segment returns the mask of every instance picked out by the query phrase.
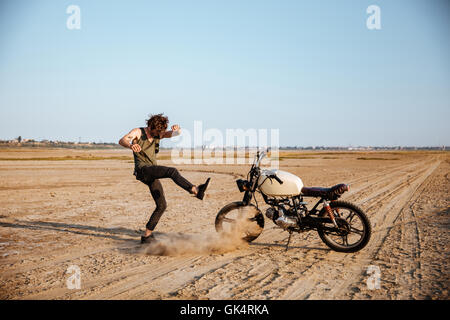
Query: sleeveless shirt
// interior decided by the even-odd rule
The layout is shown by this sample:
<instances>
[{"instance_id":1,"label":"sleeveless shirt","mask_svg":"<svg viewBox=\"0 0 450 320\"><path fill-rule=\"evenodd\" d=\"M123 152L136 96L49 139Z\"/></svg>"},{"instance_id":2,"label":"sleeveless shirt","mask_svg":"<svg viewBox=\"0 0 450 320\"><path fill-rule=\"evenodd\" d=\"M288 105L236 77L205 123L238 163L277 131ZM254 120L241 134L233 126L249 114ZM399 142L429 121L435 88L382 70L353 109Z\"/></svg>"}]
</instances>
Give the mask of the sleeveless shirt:
<instances>
[{"instance_id":1,"label":"sleeveless shirt","mask_svg":"<svg viewBox=\"0 0 450 320\"><path fill-rule=\"evenodd\" d=\"M156 155L159 151L159 138L154 138L150 141L144 129L145 128L140 128L141 132L141 136L137 143L141 148L141 150L139 153L133 152L135 165L135 172L139 169L144 166L149 166L157 164Z\"/></svg>"}]
</instances>

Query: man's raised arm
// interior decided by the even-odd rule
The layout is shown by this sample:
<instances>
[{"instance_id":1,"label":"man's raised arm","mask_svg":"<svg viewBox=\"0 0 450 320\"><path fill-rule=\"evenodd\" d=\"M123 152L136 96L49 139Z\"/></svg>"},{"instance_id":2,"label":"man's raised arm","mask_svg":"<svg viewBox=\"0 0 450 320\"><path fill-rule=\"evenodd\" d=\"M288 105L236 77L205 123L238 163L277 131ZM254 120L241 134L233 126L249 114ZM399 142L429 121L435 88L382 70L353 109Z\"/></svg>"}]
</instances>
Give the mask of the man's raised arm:
<instances>
[{"instance_id":1,"label":"man's raised arm","mask_svg":"<svg viewBox=\"0 0 450 320\"><path fill-rule=\"evenodd\" d=\"M130 148L135 152L140 152L141 149L139 145L135 144L132 145L132 143L136 138L136 140L140 138L141 134L141 132L139 128L135 128L125 135L119 140L119 144L124 147L126 148Z\"/></svg>"},{"instance_id":2,"label":"man's raised arm","mask_svg":"<svg viewBox=\"0 0 450 320\"><path fill-rule=\"evenodd\" d=\"M181 127L180 129L179 125L174 125L170 128L173 130L167 131L165 132L162 138L169 138L180 135L181 131Z\"/></svg>"}]
</instances>

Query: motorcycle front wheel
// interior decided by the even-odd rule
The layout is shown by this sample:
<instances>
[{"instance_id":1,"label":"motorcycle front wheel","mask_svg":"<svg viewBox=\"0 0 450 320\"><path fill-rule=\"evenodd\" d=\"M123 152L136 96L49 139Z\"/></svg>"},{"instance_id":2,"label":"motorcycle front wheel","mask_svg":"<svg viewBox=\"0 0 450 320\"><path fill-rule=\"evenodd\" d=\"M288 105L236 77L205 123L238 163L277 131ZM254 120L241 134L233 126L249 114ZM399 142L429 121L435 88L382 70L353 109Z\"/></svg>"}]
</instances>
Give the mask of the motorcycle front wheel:
<instances>
[{"instance_id":1,"label":"motorcycle front wheel","mask_svg":"<svg viewBox=\"0 0 450 320\"><path fill-rule=\"evenodd\" d=\"M217 232L221 232L240 237L243 241L249 242L253 241L260 235L264 227L264 217L260 210L251 204L247 205L240 201L231 203L222 208L218 213L215 220L215 227Z\"/></svg>"},{"instance_id":2,"label":"motorcycle front wheel","mask_svg":"<svg viewBox=\"0 0 450 320\"><path fill-rule=\"evenodd\" d=\"M367 216L361 208L347 201L332 201L330 205L334 215L338 228L335 228L334 223L327 223L323 229L318 229L318 233L321 239L327 246L336 251L349 253L358 251L366 246L370 239L372 230L370 222ZM323 208L319 215L324 216L327 214Z\"/></svg>"}]
</instances>

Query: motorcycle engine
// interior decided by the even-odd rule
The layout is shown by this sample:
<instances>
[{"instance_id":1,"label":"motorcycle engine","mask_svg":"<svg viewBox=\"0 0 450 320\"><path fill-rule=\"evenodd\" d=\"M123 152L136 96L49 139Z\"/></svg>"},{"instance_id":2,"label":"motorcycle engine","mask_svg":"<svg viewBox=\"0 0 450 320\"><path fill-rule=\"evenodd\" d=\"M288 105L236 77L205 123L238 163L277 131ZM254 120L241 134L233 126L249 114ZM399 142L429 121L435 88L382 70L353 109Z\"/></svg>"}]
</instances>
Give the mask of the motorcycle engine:
<instances>
[{"instance_id":1,"label":"motorcycle engine","mask_svg":"<svg viewBox=\"0 0 450 320\"><path fill-rule=\"evenodd\" d=\"M291 216L285 214L284 210L280 208L279 210L276 209L272 207L266 210L266 215L269 219L273 220L275 224L284 229L292 228L297 226L297 220L295 217Z\"/></svg>"},{"instance_id":2,"label":"motorcycle engine","mask_svg":"<svg viewBox=\"0 0 450 320\"><path fill-rule=\"evenodd\" d=\"M265 215L266 213L267 218L271 219L272 220L277 219L279 216L279 214L277 210L272 207L271 207L267 209Z\"/></svg>"}]
</instances>

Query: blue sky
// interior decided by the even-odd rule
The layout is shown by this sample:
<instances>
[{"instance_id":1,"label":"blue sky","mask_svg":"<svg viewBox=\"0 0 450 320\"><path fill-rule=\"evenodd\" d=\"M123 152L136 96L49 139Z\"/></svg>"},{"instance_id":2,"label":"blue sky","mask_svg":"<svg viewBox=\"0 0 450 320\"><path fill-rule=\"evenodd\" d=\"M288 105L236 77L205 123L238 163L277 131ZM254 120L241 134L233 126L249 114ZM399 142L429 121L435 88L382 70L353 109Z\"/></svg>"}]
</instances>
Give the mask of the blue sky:
<instances>
[{"instance_id":1,"label":"blue sky","mask_svg":"<svg viewBox=\"0 0 450 320\"><path fill-rule=\"evenodd\" d=\"M115 142L133 127L143 126L149 113L164 112L172 121L193 132L194 120L203 120L203 129L280 129L280 145L310 146L387 145L424 146L450 145L450 67L450 6L448 1L373 1L324 1L264 1L260 0L222 1L41 1L1 1L0 11L0 139L22 138ZM81 30L70 30L66 28L67 6L74 4L81 8ZM381 30L367 30L367 7L374 4L381 8Z\"/></svg>"}]
</instances>

